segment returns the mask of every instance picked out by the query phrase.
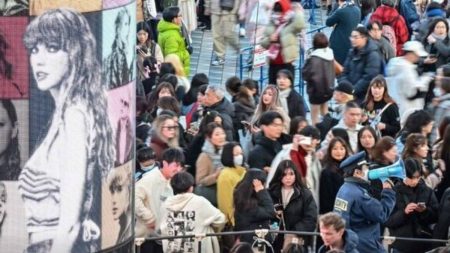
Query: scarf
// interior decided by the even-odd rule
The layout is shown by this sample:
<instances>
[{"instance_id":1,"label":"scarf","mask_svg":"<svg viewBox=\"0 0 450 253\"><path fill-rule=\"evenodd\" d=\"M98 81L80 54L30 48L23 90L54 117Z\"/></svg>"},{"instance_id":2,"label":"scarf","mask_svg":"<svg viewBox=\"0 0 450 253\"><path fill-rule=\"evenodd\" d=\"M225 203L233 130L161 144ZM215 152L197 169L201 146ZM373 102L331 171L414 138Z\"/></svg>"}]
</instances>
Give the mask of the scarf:
<instances>
[{"instance_id":1,"label":"scarf","mask_svg":"<svg viewBox=\"0 0 450 253\"><path fill-rule=\"evenodd\" d=\"M438 35L434 33L432 33L432 36L437 40L443 40L447 38L449 36L445 35Z\"/></svg>"},{"instance_id":2,"label":"scarf","mask_svg":"<svg viewBox=\"0 0 450 253\"><path fill-rule=\"evenodd\" d=\"M279 92L279 96L281 104L283 108L286 112L287 115L289 115L289 110L288 106L287 99L291 91L291 88L290 88L283 90Z\"/></svg>"},{"instance_id":3,"label":"scarf","mask_svg":"<svg viewBox=\"0 0 450 253\"><path fill-rule=\"evenodd\" d=\"M215 147L209 140L205 140L205 142L202 148L202 152L206 153L208 155L212 162L214 170L217 170L223 167L221 160L222 148L218 150L217 151Z\"/></svg>"}]
</instances>

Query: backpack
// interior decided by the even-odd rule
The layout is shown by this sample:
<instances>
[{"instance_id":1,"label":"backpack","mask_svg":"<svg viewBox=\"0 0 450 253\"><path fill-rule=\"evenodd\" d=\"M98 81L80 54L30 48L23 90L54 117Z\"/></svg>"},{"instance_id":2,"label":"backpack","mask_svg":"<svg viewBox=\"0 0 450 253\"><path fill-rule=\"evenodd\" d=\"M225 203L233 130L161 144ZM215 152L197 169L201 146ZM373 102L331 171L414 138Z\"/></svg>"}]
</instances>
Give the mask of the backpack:
<instances>
[{"instance_id":1,"label":"backpack","mask_svg":"<svg viewBox=\"0 0 450 253\"><path fill-rule=\"evenodd\" d=\"M398 15L392 22L388 23L383 23L382 30L382 36L384 36L389 42L393 48L394 50L395 55L398 53L396 52L397 46L397 40L394 28L393 29L393 25L400 17L400 15Z\"/></svg>"}]
</instances>

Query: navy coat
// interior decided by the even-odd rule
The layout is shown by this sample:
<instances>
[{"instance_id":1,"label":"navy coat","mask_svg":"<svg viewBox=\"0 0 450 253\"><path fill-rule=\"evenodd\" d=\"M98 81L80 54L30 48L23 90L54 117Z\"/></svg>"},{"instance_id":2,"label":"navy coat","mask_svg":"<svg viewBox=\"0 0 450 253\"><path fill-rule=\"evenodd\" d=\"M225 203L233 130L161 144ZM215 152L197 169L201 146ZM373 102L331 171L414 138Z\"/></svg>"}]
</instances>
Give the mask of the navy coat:
<instances>
[{"instance_id":1,"label":"navy coat","mask_svg":"<svg viewBox=\"0 0 450 253\"><path fill-rule=\"evenodd\" d=\"M383 247L380 241L380 224L386 222L393 210L396 198L394 190L390 189L384 189L382 192L382 196L380 201L370 196L368 192L369 183L361 179L353 177L345 178L345 181L338 192L335 201L334 212L339 213L346 222L346 228L353 230L359 237L359 243L357 248L360 253L365 253L386 252Z\"/></svg>"}]
</instances>

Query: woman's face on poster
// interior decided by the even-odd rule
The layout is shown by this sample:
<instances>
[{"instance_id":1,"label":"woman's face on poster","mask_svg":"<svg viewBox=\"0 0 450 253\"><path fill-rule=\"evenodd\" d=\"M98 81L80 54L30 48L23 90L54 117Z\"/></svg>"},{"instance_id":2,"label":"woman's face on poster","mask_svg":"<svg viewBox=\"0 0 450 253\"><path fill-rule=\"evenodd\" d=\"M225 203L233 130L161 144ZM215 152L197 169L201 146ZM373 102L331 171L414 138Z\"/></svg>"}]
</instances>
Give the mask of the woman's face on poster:
<instances>
[{"instance_id":1,"label":"woman's face on poster","mask_svg":"<svg viewBox=\"0 0 450 253\"><path fill-rule=\"evenodd\" d=\"M11 140L15 137L16 133L16 127L9 117L7 112L5 108L0 104L0 164L4 163L3 158L4 153L7 149L10 144Z\"/></svg>"},{"instance_id":2,"label":"woman's face on poster","mask_svg":"<svg viewBox=\"0 0 450 253\"><path fill-rule=\"evenodd\" d=\"M46 91L55 89L59 89L59 86L65 77L66 79L68 75L66 75L69 69L69 57L68 53L64 51L57 45L47 45L43 43L38 43L35 47L31 49L30 61L32 68L34 77L40 90Z\"/></svg>"},{"instance_id":3,"label":"woman's face on poster","mask_svg":"<svg viewBox=\"0 0 450 253\"><path fill-rule=\"evenodd\" d=\"M125 180L121 179L123 180L113 180L110 187L112 203L112 210L113 218L114 220L118 220L122 214L126 213L130 201L129 196L129 190L128 185L125 184Z\"/></svg>"}]
</instances>

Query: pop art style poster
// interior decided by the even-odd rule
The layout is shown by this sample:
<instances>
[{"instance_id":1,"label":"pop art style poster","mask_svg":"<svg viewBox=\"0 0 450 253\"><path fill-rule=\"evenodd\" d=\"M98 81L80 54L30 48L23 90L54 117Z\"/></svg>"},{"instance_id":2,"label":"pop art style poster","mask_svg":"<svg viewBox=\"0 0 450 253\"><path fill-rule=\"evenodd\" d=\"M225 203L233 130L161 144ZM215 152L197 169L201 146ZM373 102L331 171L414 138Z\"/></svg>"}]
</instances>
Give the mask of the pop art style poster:
<instances>
[{"instance_id":1,"label":"pop art style poster","mask_svg":"<svg viewBox=\"0 0 450 253\"><path fill-rule=\"evenodd\" d=\"M28 17L0 17L0 99L13 99L28 98L29 94L29 88L28 55L25 47L23 46L22 39L26 27L28 23Z\"/></svg>"},{"instance_id":2,"label":"pop art style poster","mask_svg":"<svg viewBox=\"0 0 450 253\"><path fill-rule=\"evenodd\" d=\"M28 8L28 0L3 0L1 1L0 2L0 16L28 16L29 11Z\"/></svg>"},{"instance_id":3,"label":"pop art style poster","mask_svg":"<svg viewBox=\"0 0 450 253\"><path fill-rule=\"evenodd\" d=\"M103 12L103 27L111 27L111 24L115 24L113 28L108 30L103 29L103 65L102 76L103 83L107 84L111 90L112 89L127 84L132 80L134 80L136 75L135 52L136 36L134 36L136 24L135 18L136 12L136 4L134 3L128 5L109 10Z\"/></svg>"}]
</instances>

